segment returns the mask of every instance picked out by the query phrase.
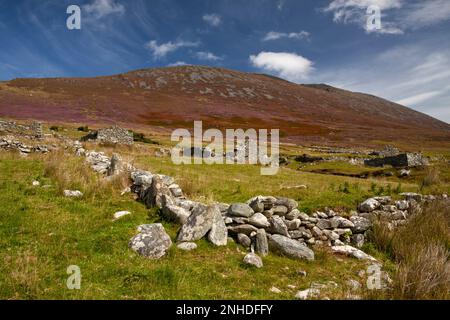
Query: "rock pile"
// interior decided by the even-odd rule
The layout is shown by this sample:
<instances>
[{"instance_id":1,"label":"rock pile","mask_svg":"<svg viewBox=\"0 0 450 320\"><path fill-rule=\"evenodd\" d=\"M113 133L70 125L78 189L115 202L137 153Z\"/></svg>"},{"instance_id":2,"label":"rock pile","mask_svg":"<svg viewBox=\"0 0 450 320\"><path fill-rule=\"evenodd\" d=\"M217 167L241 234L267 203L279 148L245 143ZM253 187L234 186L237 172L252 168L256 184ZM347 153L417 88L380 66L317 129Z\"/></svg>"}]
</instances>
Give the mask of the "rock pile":
<instances>
[{"instance_id":1,"label":"rock pile","mask_svg":"<svg viewBox=\"0 0 450 320\"><path fill-rule=\"evenodd\" d=\"M32 153L47 153L49 152L49 148L45 145L32 146L24 144L24 143L18 140L13 136L8 136L4 137L0 137L0 149L3 149L7 151L16 151L20 152L20 154L26 155Z\"/></svg>"}]
</instances>

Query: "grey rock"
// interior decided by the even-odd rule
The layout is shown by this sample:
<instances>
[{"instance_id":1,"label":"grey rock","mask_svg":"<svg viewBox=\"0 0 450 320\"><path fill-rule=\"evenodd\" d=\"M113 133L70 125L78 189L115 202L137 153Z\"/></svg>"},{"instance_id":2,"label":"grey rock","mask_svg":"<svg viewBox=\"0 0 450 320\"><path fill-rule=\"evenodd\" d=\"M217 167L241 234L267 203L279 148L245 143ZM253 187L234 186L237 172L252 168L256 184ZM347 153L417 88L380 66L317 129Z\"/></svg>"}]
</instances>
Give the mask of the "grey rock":
<instances>
[{"instance_id":1,"label":"grey rock","mask_svg":"<svg viewBox=\"0 0 450 320\"><path fill-rule=\"evenodd\" d=\"M263 263L261 258L257 255L254 253L249 253L244 257L243 261L245 264L256 267L257 268L261 268L263 267Z\"/></svg>"},{"instance_id":2,"label":"grey rock","mask_svg":"<svg viewBox=\"0 0 450 320\"><path fill-rule=\"evenodd\" d=\"M370 198L361 203L358 208L360 212L371 212L375 210L380 207L381 203L375 199L374 198Z\"/></svg>"},{"instance_id":3,"label":"grey rock","mask_svg":"<svg viewBox=\"0 0 450 320\"><path fill-rule=\"evenodd\" d=\"M198 205L193 209L192 213L189 217L186 222L182 227L178 235L177 242L190 242L199 240L205 236L211 228L213 224L215 212L216 212L215 207L208 207L205 205Z\"/></svg>"},{"instance_id":4,"label":"grey rock","mask_svg":"<svg viewBox=\"0 0 450 320\"><path fill-rule=\"evenodd\" d=\"M276 199L275 205L280 206L278 205L284 206L288 208L288 212L293 211L291 210L297 209L298 205L298 204L295 200L287 198L279 197L277 197L277 201Z\"/></svg>"},{"instance_id":5,"label":"grey rock","mask_svg":"<svg viewBox=\"0 0 450 320\"><path fill-rule=\"evenodd\" d=\"M352 227L351 229L353 233L363 233L369 229L372 225L371 221L368 219L363 217L357 216L352 216L350 219L350 220L354 225L353 229Z\"/></svg>"},{"instance_id":6,"label":"grey rock","mask_svg":"<svg viewBox=\"0 0 450 320\"><path fill-rule=\"evenodd\" d=\"M322 230L327 229L332 229L334 228L331 224L330 220L326 219L319 219L319 220L316 225L316 226Z\"/></svg>"},{"instance_id":7,"label":"grey rock","mask_svg":"<svg viewBox=\"0 0 450 320\"><path fill-rule=\"evenodd\" d=\"M197 244L193 242L182 242L177 245L177 248L184 251L191 251L197 249Z\"/></svg>"},{"instance_id":8,"label":"grey rock","mask_svg":"<svg viewBox=\"0 0 450 320\"><path fill-rule=\"evenodd\" d=\"M282 205L277 205L272 208L273 215L284 216L288 213L288 208Z\"/></svg>"},{"instance_id":9,"label":"grey rock","mask_svg":"<svg viewBox=\"0 0 450 320\"><path fill-rule=\"evenodd\" d=\"M377 261L375 258L369 255L358 249L348 245L343 245L345 246L335 246L331 247L332 252L339 254L341 254L354 257L360 260L367 260L375 262Z\"/></svg>"},{"instance_id":10,"label":"grey rock","mask_svg":"<svg viewBox=\"0 0 450 320\"><path fill-rule=\"evenodd\" d=\"M141 232L131 239L129 243L129 247L140 255L141 255L150 259L158 259L164 256L169 248L172 246L172 242L169 236L165 231L163 226L160 224L152 224L150 225L142 225L137 229Z\"/></svg>"},{"instance_id":11,"label":"grey rock","mask_svg":"<svg viewBox=\"0 0 450 320\"><path fill-rule=\"evenodd\" d=\"M286 225L282 219L278 216L275 215L269 219L270 226L269 228L269 232L275 234L279 234L284 236L289 237L289 234L288 229Z\"/></svg>"},{"instance_id":12,"label":"grey rock","mask_svg":"<svg viewBox=\"0 0 450 320\"><path fill-rule=\"evenodd\" d=\"M295 209L291 211L285 215L285 218L288 220L293 220L298 219L300 215L300 211L297 209Z\"/></svg>"},{"instance_id":13,"label":"grey rock","mask_svg":"<svg viewBox=\"0 0 450 320\"><path fill-rule=\"evenodd\" d=\"M248 223L255 226L259 228L266 228L270 226L270 224L267 218L261 213L258 212L249 218Z\"/></svg>"},{"instance_id":14,"label":"grey rock","mask_svg":"<svg viewBox=\"0 0 450 320\"><path fill-rule=\"evenodd\" d=\"M213 222L210 230L208 234L208 240L212 243L217 246L226 246L228 237L228 231L219 208L217 205L209 206L209 210L213 211Z\"/></svg>"},{"instance_id":15,"label":"grey rock","mask_svg":"<svg viewBox=\"0 0 450 320\"><path fill-rule=\"evenodd\" d=\"M314 260L314 252L306 246L295 240L286 237L281 235L272 235L268 237L269 246L269 250L272 252L284 255L296 259L305 259L310 261Z\"/></svg>"},{"instance_id":16,"label":"grey rock","mask_svg":"<svg viewBox=\"0 0 450 320\"><path fill-rule=\"evenodd\" d=\"M257 228L253 226L248 224L243 224L245 225L240 225L228 227L228 231L231 233L236 234L242 233L248 236L253 232L257 232L258 229Z\"/></svg>"},{"instance_id":17,"label":"grey rock","mask_svg":"<svg viewBox=\"0 0 450 320\"><path fill-rule=\"evenodd\" d=\"M78 198L83 196L83 193L77 190L71 191L73 190L64 190L63 194L64 194L65 198L66 197Z\"/></svg>"},{"instance_id":18,"label":"grey rock","mask_svg":"<svg viewBox=\"0 0 450 320\"><path fill-rule=\"evenodd\" d=\"M352 245L356 247L356 248L360 248L364 245L365 239L364 235L362 234L356 234L351 237L351 241Z\"/></svg>"},{"instance_id":19,"label":"grey rock","mask_svg":"<svg viewBox=\"0 0 450 320\"><path fill-rule=\"evenodd\" d=\"M172 205L168 204L170 205L165 205L161 210L163 216L166 220L176 222L174 223L180 224L182 225L186 223L191 213L190 211L184 208L174 205Z\"/></svg>"},{"instance_id":20,"label":"grey rock","mask_svg":"<svg viewBox=\"0 0 450 320\"><path fill-rule=\"evenodd\" d=\"M288 220L286 221L285 222L286 225L289 231L298 229L301 225L301 220L299 219L295 219L291 221Z\"/></svg>"},{"instance_id":21,"label":"grey rock","mask_svg":"<svg viewBox=\"0 0 450 320\"><path fill-rule=\"evenodd\" d=\"M152 180L151 186L144 191L143 200L146 205L150 208L155 207L162 208L163 206L162 197L165 196L171 199L172 195L169 189L164 183L160 176L154 176Z\"/></svg>"},{"instance_id":22,"label":"grey rock","mask_svg":"<svg viewBox=\"0 0 450 320\"><path fill-rule=\"evenodd\" d=\"M395 204L397 209L400 210L405 210L409 209L409 202L405 200L400 200L402 201L396 201Z\"/></svg>"},{"instance_id":23,"label":"grey rock","mask_svg":"<svg viewBox=\"0 0 450 320\"><path fill-rule=\"evenodd\" d=\"M246 235L242 233L240 233L237 235L237 239L238 243L247 248L249 248L251 245L251 239Z\"/></svg>"},{"instance_id":24,"label":"grey rock","mask_svg":"<svg viewBox=\"0 0 450 320\"><path fill-rule=\"evenodd\" d=\"M235 217L243 217L247 218L251 217L254 213L253 209L247 204L241 203L236 203L234 204L233 204L229 207L228 212L229 215Z\"/></svg>"},{"instance_id":25,"label":"grey rock","mask_svg":"<svg viewBox=\"0 0 450 320\"><path fill-rule=\"evenodd\" d=\"M266 256L269 252L269 248L268 244L267 235L264 229L259 229L257 232L255 239L255 249L256 253L261 254L259 255Z\"/></svg>"}]
</instances>

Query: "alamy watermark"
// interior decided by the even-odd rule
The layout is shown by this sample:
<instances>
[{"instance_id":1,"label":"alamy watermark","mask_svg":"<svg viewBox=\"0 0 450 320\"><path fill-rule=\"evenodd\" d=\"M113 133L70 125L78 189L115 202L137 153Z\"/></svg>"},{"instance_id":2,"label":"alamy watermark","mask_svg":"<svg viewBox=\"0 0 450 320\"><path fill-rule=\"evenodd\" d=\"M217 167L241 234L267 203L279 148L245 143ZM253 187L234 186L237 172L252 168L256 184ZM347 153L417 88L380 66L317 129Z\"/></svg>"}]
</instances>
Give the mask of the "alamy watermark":
<instances>
[{"instance_id":1,"label":"alamy watermark","mask_svg":"<svg viewBox=\"0 0 450 320\"><path fill-rule=\"evenodd\" d=\"M174 130L171 136L171 140L178 143L172 150L171 154L173 163L178 165L183 164L249 164L254 165L258 164L262 165L260 170L262 175L276 175L279 169L279 129L271 129L270 132L266 129L226 129L225 134L218 129L208 129L203 133L203 125L202 121L194 121L194 135L192 136L189 130L185 129L178 129ZM208 145L204 147L205 141Z\"/></svg>"},{"instance_id":2,"label":"alamy watermark","mask_svg":"<svg viewBox=\"0 0 450 320\"><path fill-rule=\"evenodd\" d=\"M66 285L69 290L80 290L81 288L81 270L79 266L75 265L72 265L67 268L67 273L69 276L66 281Z\"/></svg>"},{"instance_id":3,"label":"alamy watermark","mask_svg":"<svg viewBox=\"0 0 450 320\"><path fill-rule=\"evenodd\" d=\"M366 12L367 16L366 26L366 30L370 32L371 31L381 30L382 29L381 18L381 8L377 5L372 5L368 7Z\"/></svg>"}]
</instances>

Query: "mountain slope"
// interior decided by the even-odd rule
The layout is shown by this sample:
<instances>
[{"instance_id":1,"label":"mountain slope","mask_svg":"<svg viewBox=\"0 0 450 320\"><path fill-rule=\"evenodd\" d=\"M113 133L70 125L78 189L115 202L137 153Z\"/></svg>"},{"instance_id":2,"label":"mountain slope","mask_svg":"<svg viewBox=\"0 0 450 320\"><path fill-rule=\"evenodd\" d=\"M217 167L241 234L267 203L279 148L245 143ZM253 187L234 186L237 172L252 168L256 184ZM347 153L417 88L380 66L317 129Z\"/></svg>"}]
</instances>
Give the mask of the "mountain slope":
<instances>
[{"instance_id":1,"label":"mountain slope","mask_svg":"<svg viewBox=\"0 0 450 320\"><path fill-rule=\"evenodd\" d=\"M279 128L284 140L294 142L358 144L374 141L387 141L433 143L450 143L450 125L408 108L370 95L355 93L323 85L299 85L267 75L245 73L223 69L195 66L178 67L140 70L113 76L90 78L21 79L0 83L0 117L39 119L45 121L56 121L95 124L109 124L114 123L140 129L160 127L168 128L193 127L193 120L204 120L204 127L233 128Z\"/></svg>"}]
</instances>

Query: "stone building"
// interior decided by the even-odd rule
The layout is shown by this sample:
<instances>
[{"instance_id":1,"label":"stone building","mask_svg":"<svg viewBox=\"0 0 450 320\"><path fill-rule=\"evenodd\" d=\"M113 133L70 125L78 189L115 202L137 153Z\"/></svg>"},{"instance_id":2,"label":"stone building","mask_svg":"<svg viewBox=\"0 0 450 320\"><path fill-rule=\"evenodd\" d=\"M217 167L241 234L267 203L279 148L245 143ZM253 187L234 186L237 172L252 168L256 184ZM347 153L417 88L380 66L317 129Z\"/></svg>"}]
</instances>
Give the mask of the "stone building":
<instances>
[{"instance_id":1,"label":"stone building","mask_svg":"<svg viewBox=\"0 0 450 320\"><path fill-rule=\"evenodd\" d=\"M373 167L382 167L386 165L390 165L394 167L418 167L428 165L427 159L423 157L423 155L419 153L404 153L393 156L390 156L381 158L369 159L364 161L365 165Z\"/></svg>"},{"instance_id":2,"label":"stone building","mask_svg":"<svg viewBox=\"0 0 450 320\"><path fill-rule=\"evenodd\" d=\"M133 133L123 128L115 126L113 127L100 129L95 131L90 132L90 133L81 139L81 141L87 141L91 140L96 141L102 143L119 144L128 145L132 145L134 142Z\"/></svg>"}]
</instances>

